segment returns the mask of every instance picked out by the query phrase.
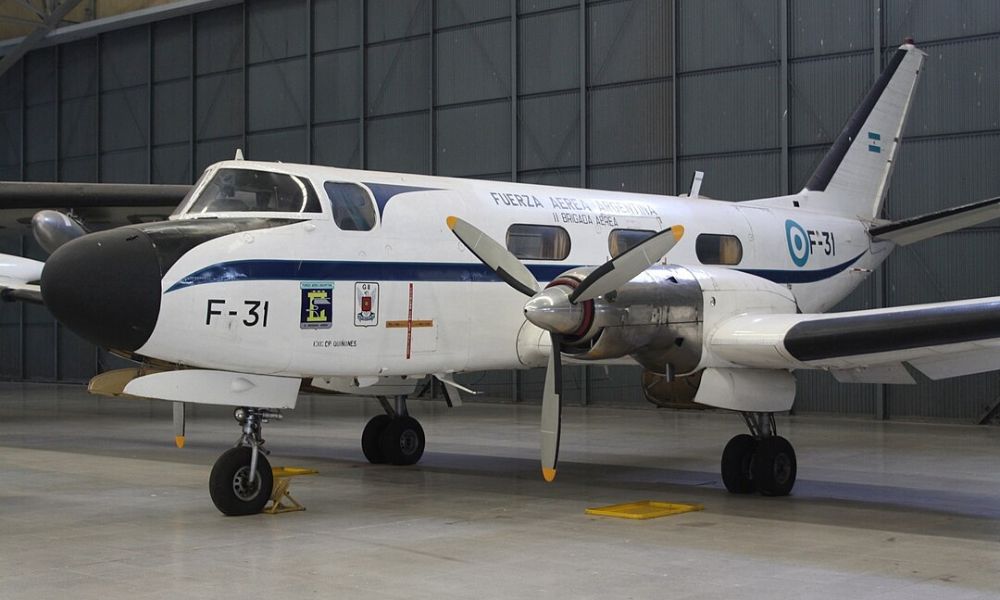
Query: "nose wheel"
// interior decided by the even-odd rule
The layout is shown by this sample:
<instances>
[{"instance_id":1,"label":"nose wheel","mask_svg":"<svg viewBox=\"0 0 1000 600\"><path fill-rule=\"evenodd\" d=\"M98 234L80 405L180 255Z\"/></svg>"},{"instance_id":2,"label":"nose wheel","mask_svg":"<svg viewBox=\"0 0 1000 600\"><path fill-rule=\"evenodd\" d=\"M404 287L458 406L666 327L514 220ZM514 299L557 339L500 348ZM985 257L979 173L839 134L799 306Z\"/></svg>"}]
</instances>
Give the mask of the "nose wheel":
<instances>
[{"instance_id":1,"label":"nose wheel","mask_svg":"<svg viewBox=\"0 0 1000 600\"><path fill-rule=\"evenodd\" d=\"M273 484L272 471L268 460L262 455L257 458L256 470L251 471L252 451L246 447L236 447L227 451L220 456L213 467L210 477L210 492L214 505L226 516L239 516L259 513L264 508L270 497ZM252 471L255 475L252 479L250 476Z\"/></svg>"},{"instance_id":2,"label":"nose wheel","mask_svg":"<svg viewBox=\"0 0 1000 600\"><path fill-rule=\"evenodd\" d=\"M217 459L210 474L209 491L214 504L226 516L239 516L259 513L269 501L273 486L273 476L271 467L266 457L267 452L263 447L264 441L261 436L261 425L271 419L281 419L281 414L252 408L239 408L233 413L243 431L237 446L226 451Z\"/></svg>"},{"instance_id":3,"label":"nose wheel","mask_svg":"<svg viewBox=\"0 0 1000 600\"><path fill-rule=\"evenodd\" d=\"M407 413L405 395L396 398L395 408L383 397L378 397L387 414L377 415L368 421L362 435L362 450L367 460L373 464L412 465L417 463L422 456L425 446L425 434L419 422Z\"/></svg>"},{"instance_id":4,"label":"nose wheel","mask_svg":"<svg viewBox=\"0 0 1000 600\"><path fill-rule=\"evenodd\" d=\"M765 496L787 496L791 491L796 480L797 464L794 449L788 440L777 435L773 413L742 413L751 433L734 436L727 444L722 454L721 469L723 483L729 492L739 494L747 494L756 491Z\"/></svg>"}]
</instances>

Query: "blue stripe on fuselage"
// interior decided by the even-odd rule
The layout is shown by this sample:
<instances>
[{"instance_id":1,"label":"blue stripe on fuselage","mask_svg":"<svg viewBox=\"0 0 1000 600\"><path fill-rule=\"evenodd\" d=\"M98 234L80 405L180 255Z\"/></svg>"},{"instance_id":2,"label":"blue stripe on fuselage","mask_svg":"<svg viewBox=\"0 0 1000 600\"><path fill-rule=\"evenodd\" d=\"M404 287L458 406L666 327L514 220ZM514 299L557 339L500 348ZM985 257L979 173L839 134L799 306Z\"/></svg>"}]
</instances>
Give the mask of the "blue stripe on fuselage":
<instances>
[{"instance_id":1,"label":"blue stripe on fuselage","mask_svg":"<svg viewBox=\"0 0 1000 600\"><path fill-rule=\"evenodd\" d=\"M454 282L500 282L501 280L491 269L480 263L387 262L339 261L307 261L278 259L274 260L245 260L220 263L196 271L184 277L169 288L168 292L203 284L244 281L415 281ZM846 262L826 269L806 271L802 270L767 270L739 269L743 272L761 277L776 283L809 283L821 281L841 272L861 258L863 253ZM526 265L538 281L547 282L578 266L561 264Z\"/></svg>"},{"instance_id":2,"label":"blue stripe on fuselage","mask_svg":"<svg viewBox=\"0 0 1000 600\"><path fill-rule=\"evenodd\" d=\"M835 266L824 269L814 270L779 270L757 269L737 269L745 273L763 278L779 284L814 283L835 276L858 261L866 253L862 252L854 258Z\"/></svg>"},{"instance_id":3,"label":"blue stripe on fuselage","mask_svg":"<svg viewBox=\"0 0 1000 600\"><path fill-rule=\"evenodd\" d=\"M341 261L251 260L221 263L196 271L178 281L167 292L197 285L222 282L274 280L373 281L496 282L502 281L490 268L480 263L381 262ZM526 265L538 281L550 281L575 266L560 264L547 265Z\"/></svg>"}]
</instances>

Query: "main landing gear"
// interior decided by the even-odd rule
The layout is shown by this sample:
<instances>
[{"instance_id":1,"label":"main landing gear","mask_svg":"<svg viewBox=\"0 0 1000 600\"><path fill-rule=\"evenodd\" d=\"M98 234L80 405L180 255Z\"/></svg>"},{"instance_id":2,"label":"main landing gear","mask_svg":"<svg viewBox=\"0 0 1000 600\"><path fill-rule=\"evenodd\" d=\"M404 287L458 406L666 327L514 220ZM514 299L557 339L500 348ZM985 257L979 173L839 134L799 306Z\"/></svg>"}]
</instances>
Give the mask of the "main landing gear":
<instances>
[{"instance_id":1,"label":"main landing gear","mask_svg":"<svg viewBox=\"0 0 1000 600\"><path fill-rule=\"evenodd\" d=\"M380 395L378 399L386 413L374 417L366 424L362 436L362 450L368 461L373 464L412 465L419 461L425 449L425 435L419 422L408 414L405 396L396 396L395 406L391 405L386 397Z\"/></svg>"},{"instance_id":2,"label":"main landing gear","mask_svg":"<svg viewBox=\"0 0 1000 600\"><path fill-rule=\"evenodd\" d=\"M773 413L741 412L751 434L741 434L732 438L724 449L721 462L721 470L723 481L728 491L740 494L747 494L756 491L766 496L787 496L793 488L796 476L796 459L793 447L786 439L777 435Z\"/></svg>"},{"instance_id":3,"label":"main landing gear","mask_svg":"<svg viewBox=\"0 0 1000 600\"><path fill-rule=\"evenodd\" d=\"M281 413L255 408L237 408L233 413L243 432L236 446L222 454L216 462L211 472L209 485L211 498L218 509L227 516L257 514L264 508L271 496L273 483L272 469L266 456L269 452L263 448L264 441L261 436L262 423L281 419Z\"/></svg>"}]
</instances>

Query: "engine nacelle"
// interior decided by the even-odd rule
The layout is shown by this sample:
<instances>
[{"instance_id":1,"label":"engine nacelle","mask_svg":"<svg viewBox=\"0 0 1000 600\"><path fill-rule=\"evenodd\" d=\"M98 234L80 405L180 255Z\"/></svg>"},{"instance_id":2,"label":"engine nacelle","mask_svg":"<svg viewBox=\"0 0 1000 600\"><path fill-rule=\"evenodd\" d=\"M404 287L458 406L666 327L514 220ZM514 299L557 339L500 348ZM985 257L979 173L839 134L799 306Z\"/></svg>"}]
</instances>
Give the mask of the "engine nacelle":
<instances>
[{"instance_id":1,"label":"engine nacelle","mask_svg":"<svg viewBox=\"0 0 1000 600\"><path fill-rule=\"evenodd\" d=\"M703 410L711 407L694 402L694 399L698 392L703 371L699 371L690 375L669 378L644 369L641 376L643 398L659 408L682 409L696 409Z\"/></svg>"},{"instance_id":2,"label":"engine nacelle","mask_svg":"<svg viewBox=\"0 0 1000 600\"><path fill-rule=\"evenodd\" d=\"M727 268L667 265L651 267L616 291L566 310L557 316L564 327L562 342L563 351L579 360L608 360L628 356L649 371L668 377L692 373L715 362L710 350L703 347L707 333L730 316L752 313L795 313L796 309L794 298L788 289L760 277ZM562 286L568 294L593 269L581 268L566 272L550 284L550 288ZM569 305L555 302L561 308Z\"/></svg>"}]
</instances>

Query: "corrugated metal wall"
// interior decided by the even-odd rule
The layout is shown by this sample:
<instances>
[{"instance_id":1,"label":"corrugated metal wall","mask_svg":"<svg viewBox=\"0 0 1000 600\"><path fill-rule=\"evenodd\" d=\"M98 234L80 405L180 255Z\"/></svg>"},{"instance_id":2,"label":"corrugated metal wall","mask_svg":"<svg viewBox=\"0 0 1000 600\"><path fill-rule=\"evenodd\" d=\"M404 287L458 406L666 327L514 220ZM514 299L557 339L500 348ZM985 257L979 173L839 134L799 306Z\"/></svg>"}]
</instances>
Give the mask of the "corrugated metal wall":
<instances>
[{"instance_id":1,"label":"corrugated metal wall","mask_svg":"<svg viewBox=\"0 0 1000 600\"><path fill-rule=\"evenodd\" d=\"M0 82L0 179L189 183L205 166L243 149L253 158L659 193L684 192L695 169L707 171L703 194L733 201L800 189L895 45L910 34L929 55L886 208L889 218L902 218L1000 193L1000 171L991 162L1000 152L1000 7L990 0L955 3L929 0L710 0L248 0L245 4L124 30L31 53ZM898 251L885 268L843 303L845 309L999 294L1000 284L993 259L1000 244L1000 229L985 226ZM801 374L797 410L972 420L997 399L1000 377L993 374L909 387L837 385L825 374ZM84 380L108 358L60 327L40 308L5 305L0 307L0 378ZM642 404L636 368L569 367L566 395L581 402L630 405ZM531 401L541 395L541 372L468 374L464 379L500 399ZM17 231L0 236L0 251L40 256L40 249Z\"/></svg>"}]
</instances>

